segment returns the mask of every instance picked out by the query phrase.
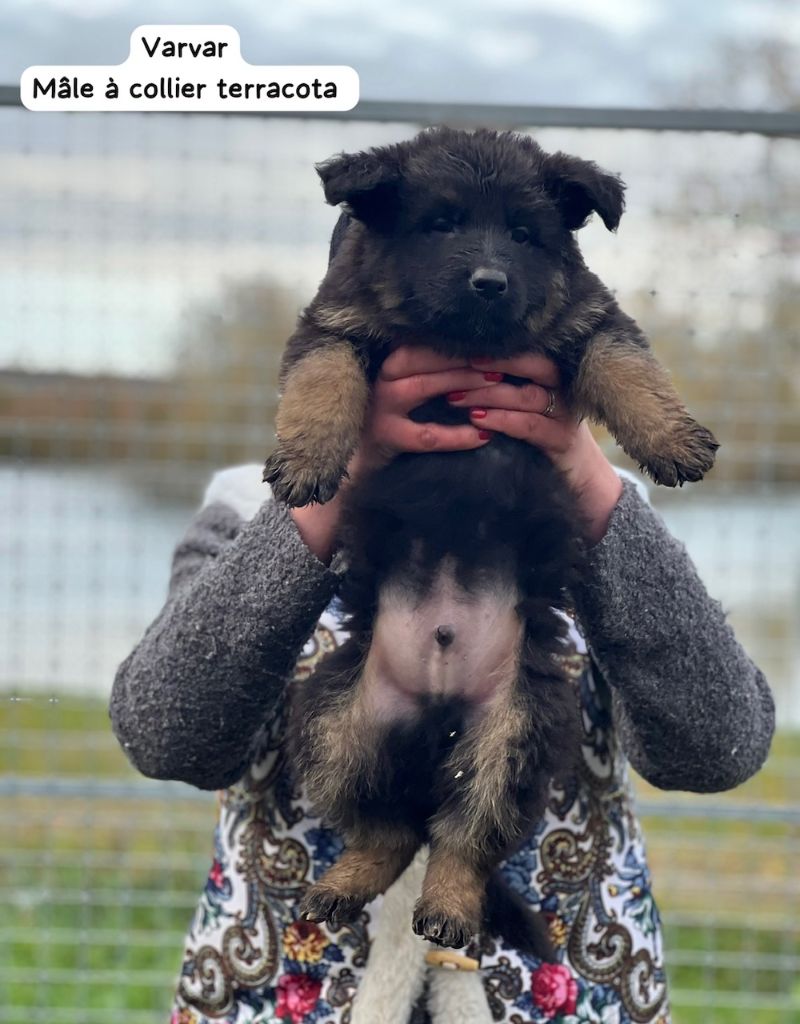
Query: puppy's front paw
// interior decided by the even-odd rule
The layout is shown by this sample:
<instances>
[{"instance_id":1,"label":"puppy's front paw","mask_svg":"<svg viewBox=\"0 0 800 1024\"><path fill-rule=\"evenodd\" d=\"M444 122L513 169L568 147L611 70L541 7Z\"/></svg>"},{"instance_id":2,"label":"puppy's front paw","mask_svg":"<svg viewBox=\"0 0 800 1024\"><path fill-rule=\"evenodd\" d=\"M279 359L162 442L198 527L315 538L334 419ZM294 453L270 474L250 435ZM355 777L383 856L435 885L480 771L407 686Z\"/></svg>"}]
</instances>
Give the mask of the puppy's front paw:
<instances>
[{"instance_id":1,"label":"puppy's front paw","mask_svg":"<svg viewBox=\"0 0 800 1024\"><path fill-rule=\"evenodd\" d=\"M307 891L300 904L299 911L300 917L315 922L327 922L335 929L356 919L365 905L365 899L360 895L338 891L318 885L312 885Z\"/></svg>"},{"instance_id":2,"label":"puppy's front paw","mask_svg":"<svg viewBox=\"0 0 800 1024\"><path fill-rule=\"evenodd\" d=\"M421 900L416 904L412 920L412 926L415 933L439 945L455 948L466 946L473 936L479 931L481 921L467 919L450 913L443 908L434 906L429 901Z\"/></svg>"},{"instance_id":3,"label":"puppy's front paw","mask_svg":"<svg viewBox=\"0 0 800 1024\"><path fill-rule=\"evenodd\" d=\"M640 468L647 472L657 484L671 487L682 486L684 482L695 482L701 480L714 464L716 451L720 447L714 436L709 430L687 416L659 447L658 452L641 459Z\"/></svg>"},{"instance_id":4,"label":"puppy's front paw","mask_svg":"<svg viewBox=\"0 0 800 1024\"><path fill-rule=\"evenodd\" d=\"M342 478L346 476L346 469L336 460L321 458L318 453L297 452L279 442L277 446L266 461L262 479L270 484L275 499L293 507L305 506L313 502L326 503L336 494Z\"/></svg>"}]
</instances>

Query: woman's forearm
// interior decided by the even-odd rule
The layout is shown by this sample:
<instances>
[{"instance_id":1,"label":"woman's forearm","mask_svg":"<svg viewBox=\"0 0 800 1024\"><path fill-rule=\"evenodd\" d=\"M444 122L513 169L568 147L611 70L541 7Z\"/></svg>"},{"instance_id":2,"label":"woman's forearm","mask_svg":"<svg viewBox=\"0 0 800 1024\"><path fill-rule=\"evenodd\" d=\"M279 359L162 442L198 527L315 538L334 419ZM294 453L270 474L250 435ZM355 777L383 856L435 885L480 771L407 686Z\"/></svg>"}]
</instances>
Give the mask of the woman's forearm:
<instances>
[{"instance_id":1,"label":"woman's forearm","mask_svg":"<svg viewBox=\"0 0 800 1024\"><path fill-rule=\"evenodd\" d=\"M116 674L109 708L114 730L132 762L147 776L182 780L208 790L227 786L239 778L251 759L251 742L274 712L302 647L338 585L338 576L325 567L306 546L286 510L267 500L249 524L224 504L213 504L198 514L176 552L168 602Z\"/></svg>"},{"instance_id":2,"label":"woman's forearm","mask_svg":"<svg viewBox=\"0 0 800 1024\"><path fill-rule=\"evenodd\" d=\"M342 497L340 492L329 502L324 505L314 504L300 508L293 508L290 514L303 541L310 551L325 565L329 566L335 549Z\"/></svg>"},{"instance_id":3,"label":"woman's forearm","mask_svg":"<svg viewBox=\"0 0 800 1024\"><path fill-rule=\"evenodd\" d=\"M658 514L638 495L632 483L625 481L622 497L613 511L605 537L589 551L586 581L574 596L591 654L611 689L616 723L624 748L635 768L654 785L667 789L715 791L734 787L756 772L766 758L774 728L774 701L763 675L740 646L718 602L709 597L684 547L671 535Z\"/></svg>"},{"instance_id":4,"label":"woman's forearm","mask_svg":"<svg viewBox=\"0 0 800 1024\"><path fill-rule=\"evenodd\" d=\"M290 513L300 536L311 552L325 565L329 565L336 549L339 524L346 493L352 485L366 474L378 469L392 458L392 452L383 449L366 439L362 443L349 462L346 478L341 481L339 489L333 499L324 504L313 503L307 506L291 509Z\"/></svg>"},{"instance_id":5,"label":"woman's forearm","mask_svg":"<svg viewBox=\"0 0 800 1024\"><path fill-rule=\"evenodd\" d=\"M586 427L582 425L579 435L579 442L574 449L561 459L555 458L554 462L562 471L577 500L579 514L583 521L584 533L589 546L600 542L606 533L611 516L622 494L622 480Z\"/></svg>"}]
</instances>

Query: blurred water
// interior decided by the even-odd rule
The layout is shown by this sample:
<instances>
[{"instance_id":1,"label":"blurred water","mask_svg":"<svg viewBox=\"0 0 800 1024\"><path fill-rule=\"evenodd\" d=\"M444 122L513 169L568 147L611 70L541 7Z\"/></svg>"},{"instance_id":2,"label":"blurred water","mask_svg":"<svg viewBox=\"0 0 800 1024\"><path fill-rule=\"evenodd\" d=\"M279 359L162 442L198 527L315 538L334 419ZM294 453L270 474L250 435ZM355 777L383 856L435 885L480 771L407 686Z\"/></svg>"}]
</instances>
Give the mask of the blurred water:
<instances>
[{"instance_id":1,"label":"blurred water","mask_svg":"<svg viewBox=\"0 0 800 1024\"><path fill-rule=\"evenodd\" d=\"M164 493L164 470L160 469L161 488L145 486L140 471L123 465L76 467L38 464L0 469L0 689L22 693L67 692L107 696L117 664L127 655L163 603L173 549L201 498L204 481L196 476L183 486L184 496ZM778 696L781 721L800 726L800 529L800 488L778 493L724 495L690 489L659 502L670 529L686 543L710 592L723 603L742 642L767 674Z\"/></svg>"},{"instance_id":2,"label":"blurred water","mask_svg":"<svg viewBox=\"0 0 800 1024\"><path fill-rule=\"evenodd\" d=\"M134 484L123 467L28 465L22 468L0 467L0 558L3 568L0 584L0 688L21 692L64 691L106 695L116 667L132 647L164 601L172 551L192 512L192 503L158 497Z\"/></svg>"}]
</instances>

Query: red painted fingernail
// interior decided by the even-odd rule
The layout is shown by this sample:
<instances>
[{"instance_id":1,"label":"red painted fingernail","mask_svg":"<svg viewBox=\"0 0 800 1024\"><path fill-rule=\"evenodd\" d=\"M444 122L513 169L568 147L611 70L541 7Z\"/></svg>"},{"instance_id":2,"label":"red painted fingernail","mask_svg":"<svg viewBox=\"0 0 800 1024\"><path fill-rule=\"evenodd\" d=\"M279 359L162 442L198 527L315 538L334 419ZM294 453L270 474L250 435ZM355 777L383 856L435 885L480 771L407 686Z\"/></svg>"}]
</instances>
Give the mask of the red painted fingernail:
<instances>
[{"instance_id":1,"label":"red painted fingernail","mask_svg":"<svg viewBox=\"0 0 800 1024\"><path fill-rule=\"evenodd\" d=\"M472 362L477 363L487 363L491 361L491 357L487 356L477 356L472 358Z\"/></svg>"},{"instance_id":2,"label":"red painted fingernail","mask_svg":"<svg viewBox=\"0 0 800 1024\"><path fill-rule=\"evenodd\" d=\"M502 381L504 375L500 372L490 371L492 372L484 372L483 376L486 381L495 382Z\"/></svg>"},{"instance_id":3,"label":"red painted fingernail","mask_svg":"<svg viewBox=\"0 0 800 1024\"><path fill-rule=\"evenodd\" d=\"M492 436L492 432L485 430L480 430L478 433L479 439L484 440L489 440Z\"/></svg>"},{"instance_id":4,"label":"red painted fingernail","mask_svg":"<svg viewBox=\"0 0 800 1024\"><path fill-rule=\"evenodd\" d=\"M487 409L477 408L470 408L470 416L473 418L482 419L486 417L487 413Z\"/></svg>"},{"instance_id":5,"label":"red painted fingernail","mask_svg":"<svg viewBox=\"0 0 800 1024\"><path fill-rule=\"evenodd\" d=\"M455 401L460 401L466 397L466 391L455 391L446 395L447 400L452 402Z\"/></svg>"}]
</instances>

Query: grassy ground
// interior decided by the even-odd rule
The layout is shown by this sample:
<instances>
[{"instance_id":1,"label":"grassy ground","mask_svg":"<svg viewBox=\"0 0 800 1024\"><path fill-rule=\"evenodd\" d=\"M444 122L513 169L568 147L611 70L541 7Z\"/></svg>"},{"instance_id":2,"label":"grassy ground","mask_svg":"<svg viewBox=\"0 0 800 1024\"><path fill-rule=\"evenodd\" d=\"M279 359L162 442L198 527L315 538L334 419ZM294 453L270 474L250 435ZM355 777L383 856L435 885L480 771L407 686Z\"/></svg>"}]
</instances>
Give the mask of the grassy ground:
<instances>
[{"instance_id":1,"label":"grassy ground","mask_svg":"<svg viewBox=\"0 0 800 1024\"><path fill-rule=\"evenodd\" d=\"M776 736L768 762L758 775L731 793L709 796L663 793L636 778L637 797L649 807L681 801L708 813L690 817L650 813L643 820L656 895L664 918L668 969L676 1024L800 1024L800 874L800 827L792 822L722 819L712 816L712 808L733 809L744 805L766 808L797 808L800 795L800 733L784 733Z\"/></svg>"},{"instance_id":2,"label":"grassy ground","mask_svg":"<svg viewBox=\"0 0 800 1024\"><path fill-rule=\"evenodd\" d=\"M124 1019L125 1024L153 1024L165 1021L181 956L183 938L210 863L212 832L217 811L212 794L206 801L179 799L123 800L43 796L0 796L0 905L11 909L0 917L0 1021L20 1024L41 1021L50 1024L91 1024ZM53 703L38 698L12 703L0 698L0 776L9 773L31 779L142 780L126 761L110 731L105 710L100 702L69 700Z\"/></svg>"},{"instance_id":3,"label":"grassy ground","mask_svg":"<svg viewBox=\"0 0 800 1024\"><path fill-rule=\"evenodd\" d=\"M165 1020L186 930L210 860L215 802L192 799L122 800L0 794L0 1000L1 1024L107 1024L118 1019L130 1024L154 1024ZM661 813L643 820L657 893L664 917L675 1024L785 1024L800 1019L800 886L796 866L800 859L800 830L797 825L690 817L677 819ZM45 779L137 780L110 734L104 706L94 701L33 699L14 701L0 697L0 775ZM724 798L701 798L713 802L788 805L800 794L800 735L779 735L766 769L750 783ZM639 797L650 802L676 799L638 782Z\"/></svg>"}]
</instances>

